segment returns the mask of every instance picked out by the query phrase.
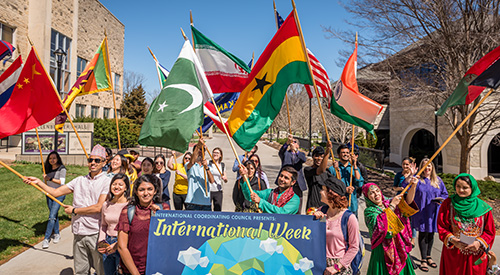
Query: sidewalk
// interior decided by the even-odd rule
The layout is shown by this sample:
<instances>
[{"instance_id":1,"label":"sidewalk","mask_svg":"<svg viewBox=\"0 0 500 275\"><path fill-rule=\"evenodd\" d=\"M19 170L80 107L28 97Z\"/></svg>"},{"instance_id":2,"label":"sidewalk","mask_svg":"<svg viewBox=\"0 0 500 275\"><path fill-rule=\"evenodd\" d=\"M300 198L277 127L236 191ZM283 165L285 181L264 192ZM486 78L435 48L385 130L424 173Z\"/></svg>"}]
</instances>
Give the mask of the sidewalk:
<instances>
[{"instance_id":1,"label":"sidewalk","mask_svg":"<svg viewBox=\"0 0 500 275\"><path fill-rule=\"evenodd\" d=\"M72 245L73 238L70 227L61 231L62 238L60 243L56 244L51 243L49 249L41 249L41 243L40 243L17 256L6 263L0 266L0 274L45 274L49 275L56 274L68 275L73 274ZM231 196L236 174L231 171L234 160L234 156L225 136L216 134L215 133L214 138L206 141L207 146L211 150L216 147L220 147L224 154L223 162L224 161L228 178L228 183L224 186L223 211L234 211L234 207ZM271 188L275 188L274 181L280 168L280 161L277 150L259 142L259 147L258 154L269 179ZM366 274L370 257L370 241L368 237L368 230L365 225L363 211L365 207L364 199L360 199L359 220L360 230L364 239L366 252L363 265L361 270L361 274ZM432 254L434 261L439 265L440 257L442 248L442 244L436 233ZM429 272L425 273L417 269L415 274L438 274L438 269L429 268ZM419 259L418 245L411 253L414 259ZM493 251L500 256L500 245L493 245ZM173 181L172 177L169 185L170 191L172 191ZM500 242L500 236L496 236L495 243ZM238 154L244 153L238 149ZM308 196L305 192L304 197Z\"/></svg>"}]
</instances>

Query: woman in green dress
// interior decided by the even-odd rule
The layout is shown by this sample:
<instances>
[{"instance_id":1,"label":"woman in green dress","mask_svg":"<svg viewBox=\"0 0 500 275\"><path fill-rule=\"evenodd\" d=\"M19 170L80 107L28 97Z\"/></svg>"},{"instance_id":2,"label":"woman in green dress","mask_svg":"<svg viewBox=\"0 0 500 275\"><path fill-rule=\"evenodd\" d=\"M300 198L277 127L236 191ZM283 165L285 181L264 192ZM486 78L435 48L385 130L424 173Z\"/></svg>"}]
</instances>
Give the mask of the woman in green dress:
<instances>
[{"instance_id":1,"label":"woman in green dress","mask_svg":"<svg viewBox=\"0 0 500 275\"><path fill-rule=\"evenodd\" d=\"M366 226L368 227L371 240L371 247L372 251L369 263L367 274L379 275L384 274L396 275L397 274L402 274L406 275L415 274L408 254L412 250L411 239L412 234L409 220L409 216L418 209L413 201L418 180L412 177L412 186L404 199L402 194L395 197L390 201L384 197L379 187L374 183L368 183L363 186L362 190L366 200L366 208L364 212Z\"/></svg>"}]
</instances>

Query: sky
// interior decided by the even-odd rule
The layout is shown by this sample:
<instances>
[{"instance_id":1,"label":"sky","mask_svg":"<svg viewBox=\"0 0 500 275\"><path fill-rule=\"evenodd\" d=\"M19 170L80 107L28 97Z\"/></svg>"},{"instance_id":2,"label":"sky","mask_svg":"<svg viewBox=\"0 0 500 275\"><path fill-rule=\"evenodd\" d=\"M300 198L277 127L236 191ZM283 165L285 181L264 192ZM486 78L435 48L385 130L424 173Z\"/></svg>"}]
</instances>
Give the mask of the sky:
<instances>
[{"instance_id":1,"label":"sky","mask_svg":"<svg viewBox=\"0 0 500 275\"><path fill-rule=\"evenodd\" d=\"M254 51L256 61L272 38L276 31L272 0L233 1L227 0L178 0L174 1L160 0L121 0L101 0L102 4L114 14L125 26L125 37L124 70L142 74L146 78L145 87L148 94L147 99L151 101L151 95L159 91L159 84L154 62L147 48L149 46L161 64L170 70L178 56L184 41L180 29L182 28L192 43L189 14L192 10L194 26L201 32L213 41L246 62L250 61ZM337 80L340 76L343 69L335 64L339 59L339 49L352 51L354 47L336 39L327 39L322 26L345 30L353 28L345 22L353 18L336 0L295 0L298 14L307 47L311 50L326 69L331 80ZM291 0L276 0L276 7L281 16L285 19L292 10Z\"/></svg>"}]
</instances>

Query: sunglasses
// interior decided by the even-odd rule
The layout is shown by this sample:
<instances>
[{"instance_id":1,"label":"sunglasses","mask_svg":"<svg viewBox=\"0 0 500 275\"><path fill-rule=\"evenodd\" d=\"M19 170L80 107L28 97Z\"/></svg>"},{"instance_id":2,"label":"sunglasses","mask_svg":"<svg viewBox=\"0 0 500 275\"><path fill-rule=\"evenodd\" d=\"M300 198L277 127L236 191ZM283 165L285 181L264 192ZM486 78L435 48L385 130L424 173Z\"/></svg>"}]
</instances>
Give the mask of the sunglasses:
<instances>
[{"instance_id":1,"label":"sunglasses","mask_svg":"<svg viewBox=\"0 0 500 275\"><path fill-rule=\"evenodd\" d=\"M163 165L165 163L163 162L155 162L155 164L159 164Z\"/></svg>"},{"instance_id":2,"label":"sunglasses","mask_svg":"<svg viewBox=\"0 0 500 275\"><path fill-rule=\"evenodd\" d=\"M295 139L293 142L294 143L298 143Z\"/></svg>"},{"instance_id":3,"label":"sunglasses","mask_svg":"<svg viewBox=\"0 0 500 275\"><path fill-rule=\"evenodd\" d=\"M97 164L101 163L103 160L99 158L88 158L87 160L89 164L93 162L95 162Z\"/></svg>"}]
</instances>

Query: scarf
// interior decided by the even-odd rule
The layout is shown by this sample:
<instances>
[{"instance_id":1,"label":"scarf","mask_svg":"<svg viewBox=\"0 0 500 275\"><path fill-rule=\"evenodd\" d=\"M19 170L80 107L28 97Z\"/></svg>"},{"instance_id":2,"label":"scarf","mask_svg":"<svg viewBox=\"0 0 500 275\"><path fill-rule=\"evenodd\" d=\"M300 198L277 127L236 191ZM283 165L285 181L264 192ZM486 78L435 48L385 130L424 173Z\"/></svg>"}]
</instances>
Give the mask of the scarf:
<instances>
[{"instance_id":1,"label":"scarf","mask_svg":"<svg viewBox=\"0 0 500 275\"><path fill-rule=\"evenodd\" d=\"M286 190L285 191L284 190L278 200L279 192L279 187L273 190L271 194L271 203L276 206L278 207L282 207L288 203L294 195L294 192L292 187L290 187Z\"/></svg>"},{"instance_id":2,"label":"scarf","mask_svg":"<svg viewBox=\"0 0 500 275\"><path fill-rule=\"evenodd\" d=\"M471 183L471 187L472 191L470 196L464 198L459 196L455 194L451 196L451 202L457 214L466 219L473 219L482 216L491 210L492 210L492 207L482 200L477 197L481 192L479 188L476 180L470 174L462 173L457 176L454 180L453 185L456 190L456 181L461 177L468 177Z\"/></svg>"}]
</instances>

